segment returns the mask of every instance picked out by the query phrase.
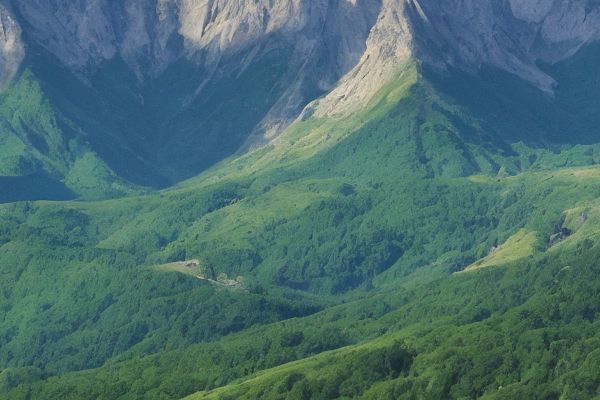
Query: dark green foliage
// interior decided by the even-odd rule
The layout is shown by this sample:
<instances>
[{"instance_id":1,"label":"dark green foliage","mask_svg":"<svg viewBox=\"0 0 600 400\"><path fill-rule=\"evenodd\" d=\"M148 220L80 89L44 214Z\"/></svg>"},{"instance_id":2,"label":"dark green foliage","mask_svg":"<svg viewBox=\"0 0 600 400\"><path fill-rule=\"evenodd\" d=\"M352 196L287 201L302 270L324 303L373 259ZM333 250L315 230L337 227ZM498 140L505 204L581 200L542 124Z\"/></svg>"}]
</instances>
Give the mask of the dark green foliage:
<instances>
[{"instance_id":1,"label":"dark green foliage","mask_svg":"<svg viewBox=\"0 0 600 400\"><path fill-rule=\"evenodd\" d=\"M501 271L486 271L470 276L439 280L408 303L391 303L388 311L369 323L374 333L379 321L393 331L414 321L420 323L411 331L400 335L411 342L409 349L398 340L390 347L381 348L376 345L317 358L318 367L298 365L281 379L276 375L266 381L260 380L240 392L232 392L233 398L250 398L260 391L264 398L287 398L286 396L305 395L309 398L336 398L342 396L372 398L418 398L425 395L429 398L511 398L531 395L535 398L550 398L566 389L584 399L597 391L598 383L595 377L594 349L597 345L595 316L598 310L589 307L599 302L588 293L598 293L594 276L598 272L593 260L599 255L597 246L580 257L576 269L567 273L561 272L572 256L567 255L551 260L542 257L532 264L520 263ZM244 374L271 365L270 354L284 354L282 349L265 346L280 329L277 324L227 339L222 345L177 356L173 360L189 359L201 364L206 350L222 354L210 364L225 362L231 357L243 368L227 367L227 371ZM365 322L353 326L360 306L353 304L298 321L294 329L302 328L306 334L319 325L340 324L364 336ZM478 303L492 310L494 315L481 323L462 318L480 307ZM51 383L56 387L71 388L80 378L74 376ZM186 375L185 368L174 371L159 366L158 377ZM208 369L200 372L187 371L185 382L191 383L200 376L207 377ZM150 361L141 367L137 361L120 365L126 370L133 367L148 371L152 369ZM94 379L100 379L113 368L105 368L93 373ZM522 298L504 297L509 292L525 291ZM477 292L469 291L475 280L480 282ZM393 302L398 300L388 292L384 297ZM166 391L168 379L161 379L161 387ZM196 389L212 387L198 381ZM289 337L290 330L283 332L282 343ZM374 302L365 301L365 306L373 310ZM431 322L423 322L423 313L431 317ZM554 306L564 310L555 315ZM372 386L382 380L390 383ZM161 359L168 360L171 356L163 355Z\"/></svg>"},{"instance_id":2,"label":"dark green foliage","mask_svg":"<svg viewBox=\"0 0 600 400\"><path fill-rule=\"evenodd\" d=\"M599 285L597 232L600 174L596 168L555 168L595 164L597 145L546 149L511 142L501 119L486 118L491 127L483 127L477 119L499 104L496 97L471 109L436 92L437 85L422 79L398 102L382 113L370 111L361 125L315 152L259 167L262 158L280 150L275 146L223 165L199 178L163 192L99 202L28 202L0 205L0 399L141 398L174 400L199 391L198 398L301 399L362 398L449 399L501 398L580 399L597 397ZM238 128L250 129L255 110L269 103L250 104L249 92L263 93L264 74L282 77L285 71L246 70L247 96L226 99L231 108L242 102L229 145L210 162L220 159L242 140ZM140 116L132 87L121 85L122 64L114 63L98 71L98 79L123 113ZM532 247L527 256L469 273L453 274L496 251L521 231L533 233L531 242L512 244L514 252ZM51 126L69 123L93 131L99 122L80 110L96 107L93 99L55 114L39 106ZM165 86L188 87L186 64L166 73L147 94L148 107L155 109ZM177 138L193 137L194 116L215 111L198 103L182 114L170 115L178 123ZM168 263L197 259L209 279L239 279L241 288L198 279L195 271L178 270ZM184 153L180 172L165 160L151 174L172 177L202 168ZM53 147L36 139L36 130L26 129L38 160L45 166ZM208 139L222 129L222 118L206 126ZM163 112L173 113L181 99L175 96ZM270 54L267 63L276 69L281 54ZM524 109L514 124L520 124L533 111ZM115 118L115 127L124 129L129 122ZM83 91L74 83L66 97ZM523 88L526 99L541 95ZM111 169L127 168L116 161L108 163ZM48 86L48 97L62 94ZM536 146L547 137L532 139ZM167 154L177 153L165 143ZM543 101L534 110L546 110Z\"/></svg>"},{"instance_id":3,"label":"dark green foliage","mask_svg":"<svg viewBox=\"0 0 600 400\"><path fill-rule=\"evenodd\" d=\"M314 399L357 398L364 394L367 389L378 382L395 379L408 372L415 356L402 343L396 342L391 346L369 351L359 351L346 357L337 360L333 366L324 369L318 379L309 379L303 373L293 372L286 376L276 390L277 394L263 393L264 398L284 399L289 398Z\"/></svg>"},{"instance_id":4,"label":"dark green foliage","mask_svg":"<svg viewBox=\"0 0 600 400\"><path fill-rule=\"evenodd\" d=\"M29 175L25 176L0 176L0 203L12 202L30 200L73 200L77 195L74 193L61 182L45 176L37 175Z\"/></svg>"}]
</instances>

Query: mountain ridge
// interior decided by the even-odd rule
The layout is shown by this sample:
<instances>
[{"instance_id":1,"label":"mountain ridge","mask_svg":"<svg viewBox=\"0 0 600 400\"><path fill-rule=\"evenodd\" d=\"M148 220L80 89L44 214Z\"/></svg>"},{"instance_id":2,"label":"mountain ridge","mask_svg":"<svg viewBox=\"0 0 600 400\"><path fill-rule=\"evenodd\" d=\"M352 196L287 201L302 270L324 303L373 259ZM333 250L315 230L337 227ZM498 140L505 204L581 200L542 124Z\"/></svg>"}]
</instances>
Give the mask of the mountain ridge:
<instances>
[{"instance_id":1,"label":"mountain ridge","mask_svg":"<svg viewBox=\"0 0 600 400\"><path fill-rule=\"evenodd\" d=\"M528 4L506 0L487 3L447 0L442 4L420 0L349 1L345 0L212 1L182 0L152 0L112 3L106 0L92 2L3 0L1 10L4 36L0 37L1 83L14 86L24 70L33 70L43 99L58 119L57 133L66 144L75 135L77 144L44 156L20 149L4 168L19 177L34 173L64 182L72 191L87 198L113 196L139 190L139 186L164 187L195 175L226 158L271 143L297 119L340 118L362 111L374 96L398 77L407 61L413 61L443 76L456 69L475 76L489 66L519 77L551 97L556 93L557 81L538 64L554 64L571 56L600 36L595 22L600 18L600 6L588 2L543 0ZM43 128L11 123L13 133L3 140L18 143L23 148L34 146L30 132L37 131L35 142L53 148ZM95 191L81 185L81 179L68 179L68 175L87 176L99 189ZM240 92L253 94L252 98L235 95ZM23 169L20 165L38 165L33 169ZM61 90L64 85L72 87L70 91Z\"/></svg>"}]
</instances>

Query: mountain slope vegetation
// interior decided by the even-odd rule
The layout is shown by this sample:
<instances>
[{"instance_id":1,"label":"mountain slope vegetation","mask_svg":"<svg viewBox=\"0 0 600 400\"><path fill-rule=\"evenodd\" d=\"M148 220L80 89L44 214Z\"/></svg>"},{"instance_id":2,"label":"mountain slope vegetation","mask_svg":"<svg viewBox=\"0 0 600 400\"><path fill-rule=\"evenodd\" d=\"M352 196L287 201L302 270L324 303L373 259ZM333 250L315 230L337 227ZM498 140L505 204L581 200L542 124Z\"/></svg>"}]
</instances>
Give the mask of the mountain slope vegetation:
<instances>
[{"instance_id":1,"label":"mountain slope vegetation","mask_svg":"<svg viewBox=\"0 0 600 400\"><path fill-rule=\"evenodd\" d=\"M551 143L552 135L529 141L514 141L503 122L489 118L483 101L480 110L439 88L453 76L433 77L417 64L408 62L394 83L381 90L364 111L345 120L314 117L296 122L274 144L224 162L197 177L166 190L100 201L23 202L0 205L0 262L2 300L0 398L196 398L561 398L585 399L597 395L599 381L594 378L597 304L596 258L600 169L596 165L598 145L578 142L540 146L542 140ZM210 278L242 281L242 288L226 288L178 271L165 271L160 265L197 259ZM485 92L494 104L511 107L503 93L487 87ZM528 249L516 258L510 248L525 231ZM541 105L550 104L546 95L532 87L526 91ZM468 77L484 86L490 84L486 75ZM479 262L486 267L471 272L468 267ZM523 112L518 101L513 111Z\"/></svg>"},{"instance_id":2,"label":"mountain slope vegetation","mask_svg":"<svg viewBox=\"0 0 600 400\"><path fill-rule=\"evenodd\" d=\"M0 0L0 400L61 399L502 399L578 400L600 398L599 360L600 152L600 57L600 3L581 0L494 1L458 0L123 0Z\"/></svg>"}]
</instances>

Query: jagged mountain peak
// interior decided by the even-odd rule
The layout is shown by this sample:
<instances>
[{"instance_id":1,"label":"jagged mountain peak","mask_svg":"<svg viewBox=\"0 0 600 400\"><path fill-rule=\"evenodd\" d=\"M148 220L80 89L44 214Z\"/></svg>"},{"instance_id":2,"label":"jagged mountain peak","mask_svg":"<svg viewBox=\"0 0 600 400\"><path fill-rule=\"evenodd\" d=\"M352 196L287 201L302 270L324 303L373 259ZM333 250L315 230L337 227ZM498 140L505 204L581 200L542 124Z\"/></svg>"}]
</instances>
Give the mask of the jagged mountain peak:
<instances>
[{"instance_id":1,"label":"jagged mountain peak","mask_svg":"<svg viewBox=\"0 0 600 400\"><path fill-rule=\"evenodd\" d=\"M315 41L337 21L352 18L352 27L357 35L366 23L358 20L370 18L369 5L377 2L334 1L324 0L315 1L289 0L268 1L240 0L232 1L210 0L151 0L115 2L108 0L93 1L41 0L25 1L11 0L24 25L30 38L50 51L69 67L78 68L99 63L120 54L134 69L150 60L154 72L159 71L179 57L193 57L202 52L208 53L201 61L213 64L221 56L254 45L266 36L277 34L301 36Z\"/></svg>"},{"instance_id":2,"label":"jagged mountain peak","mask_svg":"<svg viewBox=\"0 0 600 400\"><path fill-rule=\"evenodd\" d=\"M103 159L116 159L108 163L111 169L137 183L148 184L143 175L151 173L165 185L191 176L240 150L275 140L297 117L349 115L363 108L378 91L395 79L408 61L427 65L442 72L454 67L475 74L483 67L491 67L513 74L552 96L556 83L543 67L571 57L580 49L600 38L600 3L585 0L257 0L0 0L0 84L9 81L23 62L43 76L50 62L59 72L41 86L44 91L59 94L59 101L65 100L60 85L78 78L83 87L64 103L50 102L65 119L61 126L78 126L83 147L89 147ZM60 157L62 171L68 170L76 155ZM94 97L89 110L80 110L79 98ZM44 167L60 177L65 172L58 172L51 161ZM118 126L105 127L101 118L112 118ZM111 84L97 84L109 75ZM88 113L91 118L72 122ZM138 163L134 168L122 159Z\"/></svg>"},{"instance_id":3,"label":"jagged mountain peak","mask_svg":"<svg viewBox=\"0 0 600 400\"><path fill-rule=\"evenodd\" d=\"M315 72L323 76L319 86L325 90L333 89L337 80L345 76L333 97L357 97L344 102L360 102L373 93L370 89L389 78L394 65L410 56L434 65L454 64L467 69L475 69L485 63L521 76L549 93L554 82L535 65L539 61L554 63L569 56L586 43L599 39L600 6L586 0L532 0L528 1L422 0L258 0L128 0L124 2L56 0L3 0L13 7L30 40L47 49L70 68L85 70L116 56L122 57L139 77L156 75L181 58L191 59L200 64L215 66L223 56L254 47L273 36L289 37L288 46L295 46L298 54L308 54L321 42L323 51L331 52L328 66ZM19 29L14 26L12 43L18 41ZM358 79L368 83L352 82Z\"/></svg>"}]
</instances>

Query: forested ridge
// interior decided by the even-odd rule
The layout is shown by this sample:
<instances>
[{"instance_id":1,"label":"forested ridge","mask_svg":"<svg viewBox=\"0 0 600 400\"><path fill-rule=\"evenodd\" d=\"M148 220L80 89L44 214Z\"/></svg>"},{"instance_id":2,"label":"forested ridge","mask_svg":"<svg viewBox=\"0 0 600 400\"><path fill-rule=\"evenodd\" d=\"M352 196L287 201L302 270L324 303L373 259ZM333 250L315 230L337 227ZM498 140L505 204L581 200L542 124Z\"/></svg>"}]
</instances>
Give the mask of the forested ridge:
<instances>
[{"instance_id":1,"label":"forested ridge","mask_svg":"<svg viewBox=\"0 0 600 400\"><path fill-rule=\"evenodd\" d=\"M504 134L514 127L485 118L493 107L516 107L501 90L515 78L507 77L478 108L466 104L453 86L458 81L436 80L415 64L409 64L399 80L382 90L365 111L343 121L315 118L296 122L276 144L227 160L197 177L162 191L128 187L117 198L101 200L24 201L0 204L0 399L177 399L181 398L316 399L348 398L465 399L588 399L598 396L600 384L596 371L598 362L598 227L600 223L600 145L573 138L573 142L543 146L540 141L511 140ZM553 118L553 109L519 126L543 134L544 118ZM532 87L523 94L527 104L540 95ZM588 139L593 132L589 124L581 124L581 134ZM492 85L483 77L476 77L473 84ZM241 285L217 284L233 280Z\"/></svg>"}]
</instances>

